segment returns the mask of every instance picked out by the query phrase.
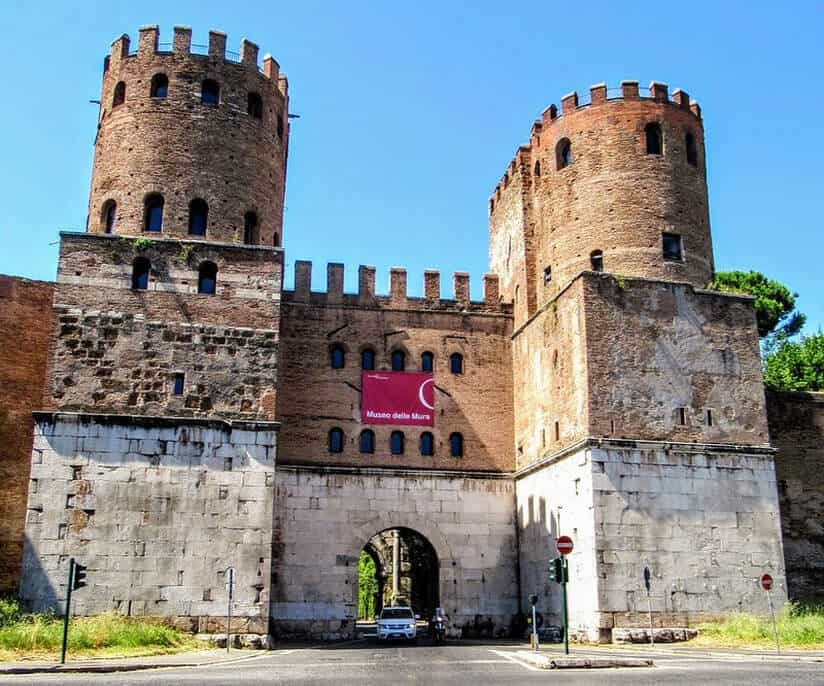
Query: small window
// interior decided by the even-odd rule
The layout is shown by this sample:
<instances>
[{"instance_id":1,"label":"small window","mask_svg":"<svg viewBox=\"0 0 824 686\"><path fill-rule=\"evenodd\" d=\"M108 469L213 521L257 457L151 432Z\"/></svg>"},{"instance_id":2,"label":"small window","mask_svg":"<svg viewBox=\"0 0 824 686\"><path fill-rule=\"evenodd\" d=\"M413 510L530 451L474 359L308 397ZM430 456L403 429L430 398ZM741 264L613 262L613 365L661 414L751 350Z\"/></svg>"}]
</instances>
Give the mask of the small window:
<instances>
[{"instance_id":1,"label":"small window","mask_svg":"<svg viewBox=\"0 0 824 686\"><path fill-rule=\"evenodd\" d=\"M677 407L677 413L678 423L683 426L687 425L687 412L685 407Z\"/></svg>"},{"instance_id":2,"label":"small window","mask_svg":"<svg viewBox=\"0 0 824 686\"><path fill-rule=\"evenodd\" d=\"M104 203L102 213L104 232L107 234L112 234L115 226L117 207L115 200L109 200Z\"/></svg>"},{"instance_id":3,"label":"small window","mask_svg":"<svg viewBox=\"0 0 824 686\"><path fill-rule=\"evenodd\" d=\"M456 375L463 374L463 356L459 353L455 352L450 357L450 369L451 373Z\"/></svg>"},{"instance_id":4,"label":"small window","mask_svg":"<svg viewBox=\"0 0 824 686\"><path fill-rule=\"evenodd\" d=\"M590 254L590 258L591 270L597 272L603 272L603 254L601 250L595 250Z\"/></svg>"},{"instance_id":5,"label":"small window","mask_svg":"<svg viewBox=\"0 0 824 686\"><path fill-rule=\"evenodd\" d=\"M434 364L434 357L433 353L427 351L421 354L421 372L433 372Z\"/></svg>"},{"instance_id":6,"label":"small window","mask_svg":"<svg viewBox=\"0 0 824 686\"><path fill-rule=\"evenodd\" d=\"M557 143L556 150L557 168L560 170L571 165L573 160L570 141L566 137Z\"/></svg>"},{"instance_id":7,"label":"small window","mask_svg":"<svg viewBox=\"0 0 824 686\"><path fill-rule=\"evenodd\" d=\"M211 79L207 79L202 82L201 99L202 104L213 106L217 106L219 104L220 96L220 87L218 83Z\"/></svg>"},{"instance_id":8,"label":"small window","mask_svg":"<svg viewBox=\"0 0 824 686\"><path fill-rule=\"evenodd\" d=\"M366 454L372 454L375 450L375 435L373 431L368 429L366 429L360 432L359 443L360 452Z\"/></svg>"},{"instance_id":9,"label":"small window","mask_svg":"<svg viewBox=\"0 0 824 686\"><path fill-rule=\"evenodd\" d=\"M656 123L650 123L645 126L646 153L649 155L663 155L663 139L660 125Z\"/></svg>"},{"instance_id":10,"label":"small window","mask_svg":"<svg viewBox=\"0 0 824 686\"><path fill-rule=\"evenodd\" d=\"M244 244L257 244L259 240L258 235L258 220L255 212L249 211L244 216Z\"/></svg>"},{"instance_id":11,"label":"small window","mask_svg":"<svg viewBox=\"0 0 824 686\"><path fill-rule=\"evenodd\" d=\"M162 73L153 75L150 88L150 96L154 98L166 98L168 94L168 77Z\"/></svg>"},{"instance_id":12,"label":"small window","mask_svg":"<svg viewBox=\"0 0 824 686\"><path fill-rule=\"evenodd\" d=\"M694 135L690 132L687 132L685 139L686 155L688 163L693 166L698 166L698 153Z\"/></svg>"},{"instance_id":13,"label":"small window","mask_svg":"<svg viewBox=\"0 0 824 686\"><path fill-rule=\"evenodd\" d=\"M405 353L401 350L394 350L391 355L391 367L392 371L405 371Z\"/></svg>"},{"instance_id":14,"label":"small window","mask_svg":"<svg viewBox=\"0 0 824 686\"><path fill-rule=\"evenodd\" d=\"M261 97L258 93L250 92L247 99L247 113L254 118L261 119L263 112L263 102Z\"/></svg>"},{"instance_id":15,"label":"small window","mask_svg":"<svg viewBox=\"0 0 824 686\"><path fill-rule=\"evenodd\" d=\"M199 266L198 287L198 293L202 294L213 295L216 293L217 266L213 262L205 261Z\"/></svg>"},{"instance_id":16,"label":"small window","mask_svg":"<svg viewBox=\"0 0 824 686\"><path fill-rule=\"evenodd\" d=\"M390 447L392 455L402 455L404 452L404 436L403 432L395 430L391 433L390 440Z\"/></svg>"},{"instance_id":17,"label":"small window","mask_svg":"<svg viewBox=\"0 0 824 686\"><path fill-rule=\"evenodd\" d=\"M547 266L544 270L544 284L545 286L550 284L552 280L552 270L551 266Z\"/></svg>"},{"instance_id":18,"label":"small window","mask_svg":"<svg viewBox=\"0 0 824 686\"><path fill-rule=\"evenodd\" d=\"M189 224L188 229L190 235L199 236L205 236L208 222L208 205L204 200L197 198L190 203L189 210Z\"/></svg>"},{"instance_id":19,"label":"small window","mask_svg":"<svg viewBox=\"0 0 824 686\"><path fill-rule=\"evenodd\" d=\"M276 126L277 136L280 141L282 141L284 132L284 123L282 114L278 114L276 122Z\"/></svg>"},{"instance_id":20,"label":"small window","mask_svg":"<svg viewBox=\"0 0 824 686\"><path fill-rule=\"evenodd\" d=\"M669 233L662 233L662 241L663 259L669 261L682 261L683 257L682 244L681 236L679 234Z\"/></svg>"},{"instance_id":21,"label":"small window","mask_svg":"<svg viewBox=\"0 0 824 686\"><path fill-rule=\"evenodd\" d=\"M345 365L345 351L342 345L338 344L334 344L330 349L330 364L333 369L342 369Z\"/></svg>"},{"instance_id":22,"label":"small window","mask_svg":"<svg viewBox=\"0 0 824 686\"><path fill-rule=\"evenodd\" d=\"M453 457L463 457L464 448L463 441L463 437L461 433L456 432L451 434L449 439L450 445L450 455Z\"/></svg>"},{"instance_id":23,"label":"small window","mask_svg":"<svg viewBox=\"0 0 824 686\"><path fill-rule=\"evenodd\" d=\"M534 167L534 176L537 176L536 177L541 175L541 168L540 161L536 160Z\"/></svg>"},{"instance_id":24,"label":"small window","mask_svg":"<svg viewBox=\"0 0 824 686\"><path fill-rule=\"evenodd\" d=\"M184 385L185 377L183 373L175 373L174 378L174 384L173 391L174 395L182 395L184 391Z\"/></svg>"},{"instance_id":25,"label":"small window","mask_svg":"<svg viewBox=\"0 0 824 686\"><path fill-rule=\"evenodd\" d=\"M146 198L145 205L144 230L150 232L162 232L164 200L162 196L158 194L151 194Z\"/></svg>"},{"instance_id":26,"label":"small window","mask_svg":"<svg viewBox=\"0 0 824 686\"><path fill-rule=\"evenodd\" d=\"M555 421L554 424L554 434L555 440L556 442L560 440L560 425L559 421Z\"/></svg>"},{"instance_id":27,"label":"small window","mask_svg":"<svg viewBox=\"0 0 824 686\"><path fill-rule=\"evenodd\" d=\"M428 432L423 432L420 437L420 454L423 456L434 456L434 438L432 433Z\"/></svg>"},{"instance_id":28,"label":"small window","mask_svg":"<svg viewBox=\"0 0 824 686\"><path fill-rule=\"evenodd\" d=\"M328 436L328 449L330 453L343 453L343 431L339 428L335 427L330 430Z\"/></svg>"},{"instance_id":29,"label":"small window","mask_svg":"<svg viewBox=\"0 0 824 686\"><path fill-rule=\"evenodd\" d=\"M133 290L147 290L148 286L150 267L150 263L148 259L144 257L137 257L133 263L132 277L131 286Z\"/></svg>"},{"instance_id":30,"label":"small window","mask_svg":"<svg viewBox=\"0 0 824 686\"><path fill-rule=\"evenodd\" d=\"M364 370L375 370L375 352L371 349L364 349L361 353L361 368Z\"/></svg>"},{"instance_id":31,"label":"small window","mask_svg":"<svg viewBox=\"0 0 824 686\"><path fill-rule=\"evenodd\" d=\"M278 232L274 232L273 237L273 246L275 247L279 247L280 245L280 236Z\"/></svg>"},{"instance_id":32,"label":"small window","mask_svg":"<svg viewBox=\"0 0 824 686\"><path fill-rule=\"evenodd\" d=\"M125 82L121 81L116 84L113 95L112 106L113 108L123 104L125 102L126 92L126 86Z\"/></svg>"},{"instance_id":33,"label":"small window","mask_svg":"<svg viewBox=\"0 0 824 686\"><path fill-rule=\"evenodd\" d=\"M708 427L712 427L714 425L714 421L712 409L708 408L706 410L706 422Z\"/></svg>"}]
</instances>

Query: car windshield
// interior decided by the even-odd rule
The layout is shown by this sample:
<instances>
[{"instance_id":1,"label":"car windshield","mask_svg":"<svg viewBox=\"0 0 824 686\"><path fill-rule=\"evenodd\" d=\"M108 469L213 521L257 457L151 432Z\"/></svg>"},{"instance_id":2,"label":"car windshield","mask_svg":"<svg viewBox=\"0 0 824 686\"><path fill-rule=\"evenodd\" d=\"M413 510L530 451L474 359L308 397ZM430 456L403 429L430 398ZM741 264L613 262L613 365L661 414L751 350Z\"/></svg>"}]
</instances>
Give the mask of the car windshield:
<instances>
[{"instance_id":1,"label":"car windshield","mask_svg":"<svg viewBox=\"0 0 824 686\"><path fill-rule=\"evenodd\" d=\"M381 615L381 619L413 619L413 614L410 609L396 608L387 608L382 611Z\"/></svg>"}]
</instances>

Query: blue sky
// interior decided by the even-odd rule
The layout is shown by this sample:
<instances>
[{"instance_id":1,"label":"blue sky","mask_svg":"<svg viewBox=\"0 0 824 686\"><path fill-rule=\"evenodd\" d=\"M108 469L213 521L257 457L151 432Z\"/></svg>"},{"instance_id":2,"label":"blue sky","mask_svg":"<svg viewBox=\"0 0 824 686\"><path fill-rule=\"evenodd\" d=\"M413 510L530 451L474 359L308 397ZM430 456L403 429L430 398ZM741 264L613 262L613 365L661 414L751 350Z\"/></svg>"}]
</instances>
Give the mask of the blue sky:
<instances>
[{"instance_id":1,"label":"blue sky","mask_svg":"<svg viewBox=\"0 0 824 686\"><path fill-rule=\"evenodd\" d=\"M540 111L572 89L584 94L590 84L604 81L616 87L622 79L659 80L688 91L704 107L711 211L717 268L757 268L800 293L799 307L809 315L808 334L824 326L821 199L824 152L824 50L824 3L515 2L172 2L4 2L0 10L6 86L0 120L5 136L0 167L1 233L0 272L47 280L55 278L58 230L84 227L97 108L87 101L98 97L102 62L112 40L124 31L136 39L140 24L159 23L162 42L170 39L173 24L192 25L195 43L205 43L209 28L226 30L233 51L245 35L273 54L290 80L291 111L302 116L292 124L285 236L288 286L294 259L315 261L314 288L324 289L326 261L345 262L347 290L355 291L357 264L376 265L379 292L387 292L389 266L407 266L411 294L420 293L423 268L441 269L444 291L450 292L452 271L469 270L476 298L487 266L487 198Z\"/></svg>"}]
</instances>

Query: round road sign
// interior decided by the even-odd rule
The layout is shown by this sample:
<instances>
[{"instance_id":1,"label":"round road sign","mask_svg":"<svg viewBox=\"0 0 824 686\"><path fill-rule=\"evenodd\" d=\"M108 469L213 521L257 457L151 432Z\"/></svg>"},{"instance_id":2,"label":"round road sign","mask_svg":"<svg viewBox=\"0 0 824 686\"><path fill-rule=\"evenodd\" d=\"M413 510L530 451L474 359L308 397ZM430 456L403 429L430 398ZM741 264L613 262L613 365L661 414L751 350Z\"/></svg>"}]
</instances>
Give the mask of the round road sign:
<instances>
[{"instance_id":1,"label":"round road sign","mask_svg":"<svg viewBox=\"0 0 824 686\"><path fill-rule=\"evenodd\" d=\"M559 554L563 555L567 555L572 552L573 548L573 542L571 538L567 536L560 536L557 540L556 544L556 548Z\"/></svg>"},{"instance_id":2,"label":"round road sign","mask_svg":"<svg viewBox=\"0 0 824 686\"><path fill-rule=\"evenodd\" d=\"M760 584L763 590L768 591L772 589L773 583L773 579L771 575L765 573L761 576L760 580Z\"/></svg>"}]
</instances>

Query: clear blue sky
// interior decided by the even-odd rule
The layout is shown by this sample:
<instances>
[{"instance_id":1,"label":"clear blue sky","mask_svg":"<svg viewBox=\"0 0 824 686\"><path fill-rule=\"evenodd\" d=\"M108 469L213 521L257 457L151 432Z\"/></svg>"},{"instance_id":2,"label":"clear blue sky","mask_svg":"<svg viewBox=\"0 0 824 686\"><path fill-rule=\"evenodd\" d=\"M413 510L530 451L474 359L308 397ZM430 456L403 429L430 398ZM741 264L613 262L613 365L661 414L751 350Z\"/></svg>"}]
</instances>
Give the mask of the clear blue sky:
<instances>
[{"instance_id":1,"label":"clear blue sky","mask_svg":"<svg viewBox=\"0 0 824 686\"><path fill-rule=\"evenodd\" d=\"M387 291L389 266L407 266L411 293L420 293L423 268L440 268L447 293L455 270L470 271L476 298L487 263L487 198L540 111L569 91L602 81L616 87L622 79L659 80L688 91L703 107L707 139L711 213L717 268L758 268L800 293L799 307L809 315L808 334L824 326L824 232L820 210L824 156L824 3L512 2L240 2L109 0L105 2L5 2L0 9L5 81L0 127L4 133L0 186L2 204L0 272L47 280L55 278L58 229L84 227L97 109L87 101L98 97L102 61L112 40L125 31L136 40L139 24L159 23L162 41L169 41L174 23L192 25L195 42L204 43L210 27L226 31L233 51L245 35L273 54L290 80L292 111L302 116L292 124L285 236L288 284L292 283L291 267L296 258L315 261L314 288L324 289L326 261L345 262L347 290L355 290L358 263L377 266L379 292Z\"/></svg>"}]
</instances>

